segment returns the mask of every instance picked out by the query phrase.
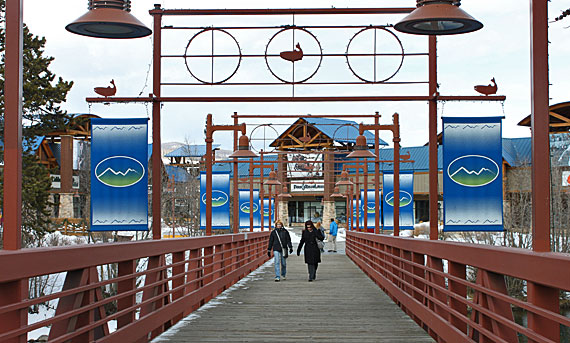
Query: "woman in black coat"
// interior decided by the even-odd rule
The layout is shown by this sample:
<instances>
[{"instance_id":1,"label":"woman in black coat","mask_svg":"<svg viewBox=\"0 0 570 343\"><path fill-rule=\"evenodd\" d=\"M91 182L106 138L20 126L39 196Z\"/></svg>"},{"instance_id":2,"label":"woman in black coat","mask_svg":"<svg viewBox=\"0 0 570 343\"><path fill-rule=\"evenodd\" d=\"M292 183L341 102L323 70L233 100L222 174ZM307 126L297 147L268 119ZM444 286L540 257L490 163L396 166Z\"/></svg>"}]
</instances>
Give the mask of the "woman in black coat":
<instances>
[{"instance_id":1,"label":"woman in black coat","mask_svg":"<svg viewBox=\"0 0 570 343\"><path fill-rule=\"evenodd\" d=\"M304 250L305 262L308 266L309 280L307 281L311 282L316 279L316 273L318 265L321 261L321 257L320 250L317 245L317 240L324 240L324 236L321 231L316 229L312 221L308 220L305 224L305 228L302 232L302 237L297 250L298 257L303 246L305 246Z\"/></svg>"}]
</instances>

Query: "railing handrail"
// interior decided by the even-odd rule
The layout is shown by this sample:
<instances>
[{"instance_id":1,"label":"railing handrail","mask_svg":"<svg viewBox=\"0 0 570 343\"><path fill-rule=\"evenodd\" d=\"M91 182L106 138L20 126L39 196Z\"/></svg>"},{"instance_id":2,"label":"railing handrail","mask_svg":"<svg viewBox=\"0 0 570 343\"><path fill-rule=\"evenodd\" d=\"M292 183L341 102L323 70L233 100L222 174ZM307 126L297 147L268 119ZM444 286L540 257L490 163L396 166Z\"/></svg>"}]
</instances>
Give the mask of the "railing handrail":
<instances>
[{"instance_id":1,"label":"railing handrail","mask_svg":"<svg viewBox=\"0 0 570 343\"><path fill-rule=\"evenodd\" d=\"M194 249L229 243L242 241L267 235L267 232L246 233L199 237L183 238L163 240L152 240L132 242L121 242L87 245L87 244L71 246L23 249L14 251L0 250L0 263L2 267L2 273L0 273L0 283L8 282L43 275L59 273L98 265L114 263L170 253L174 253ZM24 264L27 268L21 268Z\"/></svg>"},{"instance_id":2,"label":"railing handrail","mask_svg":"<svg viewBox=\"0 0 570 343\"><path fill-rule=\"evenodd\" d=\"M456 262L474 267L480 268L500 274L535 282L546 286L563 289L569 288L570 282L570 273L561 273L560 270L570 270L570 254L547 252L542 253L524 249L517 248L444 241L429 240L416 238L395 237L358 232L349 232L346 234L380 243L384 243L397 248ZM474 251L480 258L473 260L474 252L466 254L466 249Z\"/></svg>"}]
</instances>

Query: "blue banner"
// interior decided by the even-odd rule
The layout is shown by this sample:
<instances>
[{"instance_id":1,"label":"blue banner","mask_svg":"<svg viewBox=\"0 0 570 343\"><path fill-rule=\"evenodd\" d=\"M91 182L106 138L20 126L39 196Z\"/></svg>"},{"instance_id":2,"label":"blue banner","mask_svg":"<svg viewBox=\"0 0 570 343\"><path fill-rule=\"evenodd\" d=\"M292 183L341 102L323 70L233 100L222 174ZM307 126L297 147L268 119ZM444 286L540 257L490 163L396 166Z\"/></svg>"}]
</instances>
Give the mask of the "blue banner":
<instances>
[{"instance_id":1,"label":"blue banner","mask_svg":"<svg viewBox=\"0 0 570 343\"><path fill-rule=\"evenodd\" d=\"M374 229L375 225L375 213L376 209L375 202L375 189L369 189L367 195L367 201L368 205L366 209L364 203L364 190L361 190L360 201L361 213L367 213L367 223L368 229ZM364 217L363 215L361 220L362 226L364 229ZM381 214L381 210L379 210L379 214Z\"/></svg>"},{"instance_id":2,"label":"blue banner","mask_svg":"<svg viewBox=\"0 0 570 343\"><path fill-rule=\"evenodd\" d=\"M443 118L443 177L444 211L444 231L503 231L502 162L502 136L501 117L453 118Z\"/></svg>"},{"instance_id":3,"label":"blue banner","mask_svg":"<svg viewBox=\"0 0 570 343\"><path fill-rule=\"evenodd\" d=\"M266 229L269 225L269 199L267 199L269 198L263 199L263 225ZM273 227L275 219L275 200L272 196L271 201L271 217L274 219L271 222L272 227Z\"/></svg>"},{"instance_id":4,"label":"blue banner","mask_svg":"<svg viewBox=\"0 0 570 343\"><path fill-rule=\"evenodd\" d=\"M399 177L400 181L399 222L399 226L400 230L413 230L414 223L413 198L413 173L400 173ZM383 214L384 230L393 230L394 216L394 174L388 173L383 173Z\"/></svg>"},{"instance_id":5,"label":"blue banner","mask_svg":"<svg viewBox=\"0 0 570 343\"><path fill-rule=\"evenodd\" d=\"M148 147L147 118L127 119L104 119L94 118L90 120L92 125L91 160L91 231L125 231L148 230Z\"/></svg>"},{"instance_id":6,"label":"blue banner","mask_svg":"<svg viewBox=\"0 0 570 343\"><path fill-rule=\"evenodd\" d=\"M239 190L239 212L240 228L250 228L250 190ZM260 221L259 190L253 190L253 227L260 227Z\"/></svg>"},{"instance_id":7,"label":"blue banner","mask_svg":"<svg viewBox=\"0 0 570 343\"><path fill-rule=\"evenodd\" d=\"M363 227L363 218L362 213L363 215L362 207L360 208L360 212L358 212L358 222L357 220L357 212L359 208L359 206L357 206L356 198L355 197L352 201L352 216L349 216L348 221L348 228L346 229L350 228L351 223L353 223L353 229L357 229L357 222L358 226L361 230ZM362 198L360 198L359 201L359 205L362 204ZM348 213L349 209L347 209Z\"/></svg>"},{"instance_id":8,"label":"blue banner","mask_svg":"<svg viewBox=\"0 0 570 343\"><path fill-rule=\"evenodd\" d=\"M230 208L229 204L230 184L230 176L229 172L214 172L212 175L212 229L230 229ZM200 228L205 230L206 222L206 173L201 171L200 176Z\"/></svg>"}]
</instances>

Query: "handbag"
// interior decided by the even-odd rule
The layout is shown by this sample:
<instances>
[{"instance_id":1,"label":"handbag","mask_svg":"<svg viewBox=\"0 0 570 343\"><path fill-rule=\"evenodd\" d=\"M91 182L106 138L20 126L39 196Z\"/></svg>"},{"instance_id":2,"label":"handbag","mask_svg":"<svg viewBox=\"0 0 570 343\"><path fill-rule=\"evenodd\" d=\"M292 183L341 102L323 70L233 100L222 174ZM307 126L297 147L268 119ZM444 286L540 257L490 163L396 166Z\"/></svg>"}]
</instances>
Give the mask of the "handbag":
<instances>
[{"instance_id":1,"label":"handbag","mask_svg":"<svg viewBox=\"0 0 570 343\"><path fill-rule=\"evenodd\" d=\"M325 244L324 243L323 241L315 237L316 243L317 243L317 247L320 249L318 250L322 250L323 249Z\"/></svg>"}]
</instances>

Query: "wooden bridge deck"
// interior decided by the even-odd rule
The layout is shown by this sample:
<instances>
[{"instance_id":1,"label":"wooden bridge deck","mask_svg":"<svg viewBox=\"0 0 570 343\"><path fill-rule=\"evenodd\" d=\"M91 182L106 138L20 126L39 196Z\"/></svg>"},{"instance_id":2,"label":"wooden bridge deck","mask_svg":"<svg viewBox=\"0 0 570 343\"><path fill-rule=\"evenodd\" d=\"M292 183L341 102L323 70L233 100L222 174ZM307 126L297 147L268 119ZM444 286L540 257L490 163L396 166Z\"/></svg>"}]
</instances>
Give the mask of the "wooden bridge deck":
<instances>
[{"instance_id":1,"label":"wooden bridge deck","mask_svg":"<svg viewBox=\"0 0 570 343\"><path fill-rule=\"evenodd\" d=\"M153 342L298 342L302 341L325 342L433 342L432 338L395 305L370 279L343 254L323 254L323 263L319 265L316 282L307 282L307 269L302 257L293 256L288 259L287 281L274 282L274 270L273 263L267 263L251 275L198 310L155 339Z\"/></svg>"}]
</instances>

